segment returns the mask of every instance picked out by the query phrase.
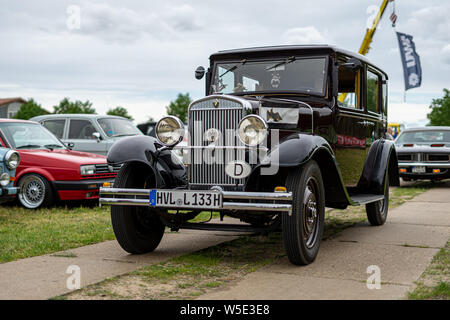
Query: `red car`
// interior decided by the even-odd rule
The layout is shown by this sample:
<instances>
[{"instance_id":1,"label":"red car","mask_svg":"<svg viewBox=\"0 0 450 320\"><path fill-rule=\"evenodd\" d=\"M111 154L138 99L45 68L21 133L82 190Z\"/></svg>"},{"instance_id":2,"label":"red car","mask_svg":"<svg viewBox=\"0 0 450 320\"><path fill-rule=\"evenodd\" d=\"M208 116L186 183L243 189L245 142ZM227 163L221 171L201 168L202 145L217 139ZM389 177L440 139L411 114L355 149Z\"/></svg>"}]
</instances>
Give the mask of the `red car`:
<instances>
[{"instance_id":1,"label":"red car","mask_svg":"<svg viewBox=\"0 0 450 320\"><path fill-rule=\"evenodd\" d=\"M19 202L26 208L34 209L43 206L49 206L56 200L76 200L97 199L99 188L106 182L112 183L120 167L113 167L108 165L104 156L71 150L43 126L35 122L22 120L0 119L0 142L2 146L17 150L22 158L20 164L16 171L16 184L20 189L18 197Z\"/></svg>"}]
</instances>

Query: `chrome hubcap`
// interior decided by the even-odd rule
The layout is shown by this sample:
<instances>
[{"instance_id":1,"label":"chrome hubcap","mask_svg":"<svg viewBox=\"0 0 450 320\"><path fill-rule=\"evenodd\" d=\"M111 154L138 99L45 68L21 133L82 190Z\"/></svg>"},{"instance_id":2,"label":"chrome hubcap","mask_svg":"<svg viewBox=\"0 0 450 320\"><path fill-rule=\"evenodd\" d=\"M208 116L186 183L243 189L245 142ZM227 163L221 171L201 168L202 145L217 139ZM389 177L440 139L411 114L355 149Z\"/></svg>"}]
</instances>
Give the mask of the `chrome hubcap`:
<instances>
[{"instance_id":1,"label":"chrome hubcap","mask_svg":"<svg viewBox=\"0 0 450 320\"><path fill-rule=\"evenodd\" d=\"M314 179L310 178L305 189L303 200L303 225L304 237L306 245L309 248L313 247L316 241L319 223L318 222L318 215L317 200L316 196L317 192L317 185Z\"/></svg>"},{"instance_id":2,"label":"chrome hubcap","mask_svg":"<svg viewBox=\"0 0 450 320\"><path fill-rule=\"evenodd\" d=\"M45 193L45 188L44 184L41 179L33 176L31 177L26 177L20 184L20 191L19 198L24 206L30 208L34 208L39 207L42 203L44 199Z\"/></svg>"}]
</instances>

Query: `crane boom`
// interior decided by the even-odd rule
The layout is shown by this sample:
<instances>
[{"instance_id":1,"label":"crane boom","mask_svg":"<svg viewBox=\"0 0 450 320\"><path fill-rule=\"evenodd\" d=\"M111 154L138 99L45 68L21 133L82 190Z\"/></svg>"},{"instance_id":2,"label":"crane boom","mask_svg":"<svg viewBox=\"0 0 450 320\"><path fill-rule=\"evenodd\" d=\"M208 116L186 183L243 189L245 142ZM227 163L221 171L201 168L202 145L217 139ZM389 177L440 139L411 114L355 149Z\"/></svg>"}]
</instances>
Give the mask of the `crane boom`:
<instances>
[{"instance_id":1,"label":"crane boom","mask_svg":"<svg viewBox=\"0 0 450 320\"><path fill-rule=\"evenodd\" d=\"M360 55L366 55L368 52L370 48L370 44L371 44L377 27L385 11L388 4L391 0L383 0L383 1L379 10L373 22L371 27L366 29L366 32L359 50ZM341 93L338 98L338 100L342 103L344 102L347 95L347 93Z\"/></svg>"}]
</instances>

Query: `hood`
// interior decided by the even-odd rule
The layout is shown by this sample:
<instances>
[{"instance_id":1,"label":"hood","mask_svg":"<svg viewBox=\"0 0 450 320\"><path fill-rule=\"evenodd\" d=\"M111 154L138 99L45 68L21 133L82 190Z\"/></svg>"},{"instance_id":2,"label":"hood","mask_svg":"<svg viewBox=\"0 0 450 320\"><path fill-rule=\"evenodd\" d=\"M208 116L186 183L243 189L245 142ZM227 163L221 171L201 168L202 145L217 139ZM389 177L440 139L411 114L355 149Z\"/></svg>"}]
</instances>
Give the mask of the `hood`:
<instances>
[{"instance_id":1,"label":"hood","mask_svg":"<svg viewBox=\"0 0 450 320\"><path fill-rule=\"evenodd\" d=\"M30 161L32 158L40 162L45 162L64 165L67 164L79 165L92 164L101 164L106 163L106 157L101 155L64 149L46 150L48 149L29 149L25 150L17 150L20 154L23 159L29 158Z\"/></svg>"}]
</instances>

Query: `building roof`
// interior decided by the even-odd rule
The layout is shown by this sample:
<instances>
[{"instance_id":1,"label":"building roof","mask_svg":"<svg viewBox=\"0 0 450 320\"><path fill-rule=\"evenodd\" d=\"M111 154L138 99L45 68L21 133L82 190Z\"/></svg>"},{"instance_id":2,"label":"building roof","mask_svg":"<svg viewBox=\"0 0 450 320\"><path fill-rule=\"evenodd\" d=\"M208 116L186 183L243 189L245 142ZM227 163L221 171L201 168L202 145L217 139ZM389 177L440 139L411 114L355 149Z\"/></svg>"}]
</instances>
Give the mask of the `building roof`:
<instances>
[{"instance_id":1,"label":"building roof","mask_svg":"<svg viewBox=\"0 0 450 320\"><path fill-rule=\"evenodd\" d=\"M16 98L0 98L0 106L12 103L17 102L25 103L26 101L23 99L19 97L14 97Z\"/></svg>"}]
</instances>

